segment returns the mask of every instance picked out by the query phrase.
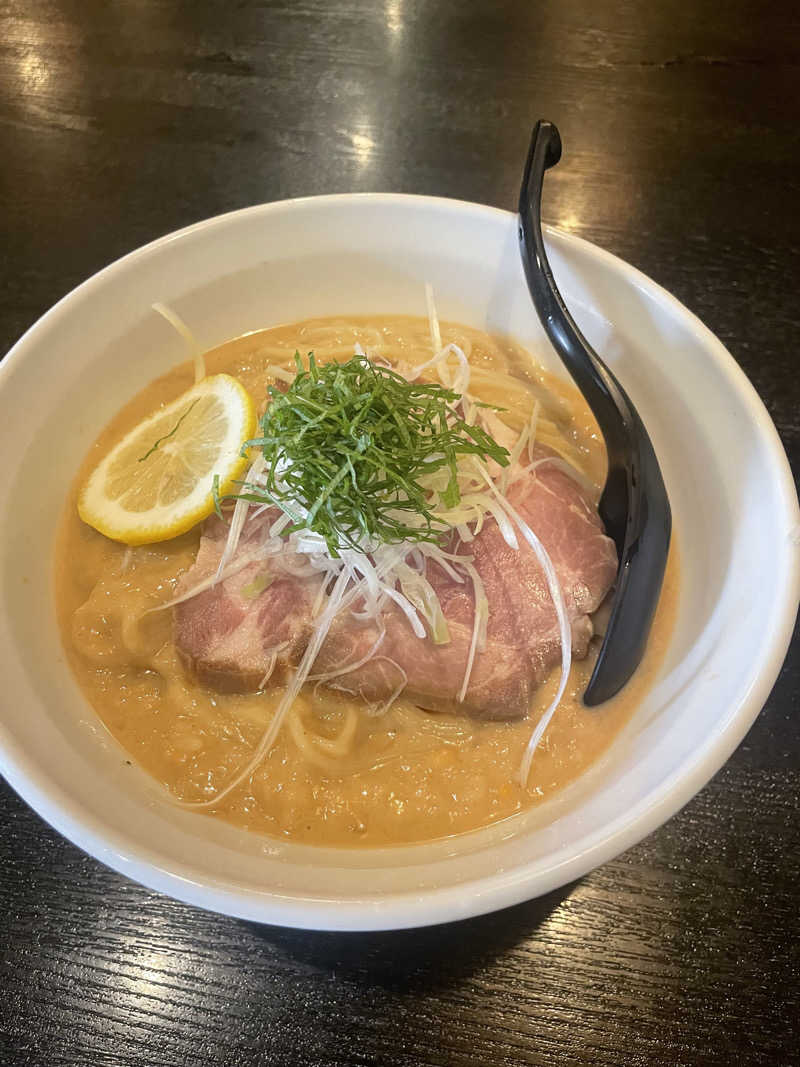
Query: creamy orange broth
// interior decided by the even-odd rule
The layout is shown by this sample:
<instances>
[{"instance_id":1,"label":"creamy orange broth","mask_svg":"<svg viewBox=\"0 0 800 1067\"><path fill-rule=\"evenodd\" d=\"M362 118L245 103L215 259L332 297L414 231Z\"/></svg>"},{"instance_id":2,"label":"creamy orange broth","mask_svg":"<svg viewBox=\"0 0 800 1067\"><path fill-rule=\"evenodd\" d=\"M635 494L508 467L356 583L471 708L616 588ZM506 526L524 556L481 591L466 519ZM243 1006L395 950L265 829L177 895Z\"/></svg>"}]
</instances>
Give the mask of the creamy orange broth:
<instances>
[{"instance_id":1,"label":"creamy orange broth","mask_svg":"<svg viewBox=\"0 0 800 1067\"><path fill-rule=\"evenodd\" d=\"M624 693L599 708L586 709L580 701L597 652L573 666L568 690L536 754L527 788L518 785L518 769L537 714L546 706L557 684L557 669L539 692L529 720L512 723L477 723L460 717L426 713L401 700L382 717L370 717L348 697L305 691L274 746L250 780L224 799L211 814L258 832L309 843L345 846L380 846L439 838L495 823L543 800L578 777L600 756L630 716L652 680L669 638L677 599L677 562L673 551L646 659ZM77 680L103 723L126 751L176 798L190 801L207 800L247 762L280 699L281 689L248 695L219 694L197 684L180 669L172 640L170 611L142 614L172 596L178 578L193 563L200 530L168 542L132 549L110 541L81 522L76 511L77 490L101 457L140 419L176 397L193 383L193 368L186 363L150 384L114 418L89 451L69 495L59 532L56 555L56 602L64 644ZM267 364L285 363L297 349L314 350L318 359L349 358L356 341L391 358L419 362L430 355L427 320L388 317L314 320L247 335L206 354L207 370L235 374L261 405L265 394ZM471 365L524 378L553 398L562 426L564 449L572 449L595 481L602 483L605 459L596 426L578 392L533 366L530 356L513 343L458 326L443 325L443 342L454 341L469 351ZM485 385L473 391L502 404L503 390Z\"/></svg>"}]
</instances>

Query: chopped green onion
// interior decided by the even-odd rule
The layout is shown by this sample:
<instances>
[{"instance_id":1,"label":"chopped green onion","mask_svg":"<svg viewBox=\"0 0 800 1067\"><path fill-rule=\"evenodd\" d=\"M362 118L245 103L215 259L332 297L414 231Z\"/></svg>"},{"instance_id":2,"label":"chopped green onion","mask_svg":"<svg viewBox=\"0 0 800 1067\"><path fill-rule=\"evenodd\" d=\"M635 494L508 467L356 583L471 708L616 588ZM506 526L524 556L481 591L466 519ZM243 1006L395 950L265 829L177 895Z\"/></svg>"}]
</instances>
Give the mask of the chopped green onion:
<instances>
[{"instance_id":1,"label":"chopped green onion","mask_svg":"<svg viewBox=\"0 0 800 1067\"><path fill-rule=\"evenodd\" d=\"M212 497L214 504L214 509L218 518L223 519L223 514L221 508L220 483L219 474L214 474L212 481Z\"/></svg>"},{"instance_id":2,"label":"chopped green onion","mask_svg":"<svg viewBox=\"0 0 800 1067\"><path fill-rule=\"evenodd\" d=\"M257 597L271 585L274 579L271 575L262 573L254 578L252 581L241 588L241 594L248 599L254 599Z\"/></svg>"}]
</instances>

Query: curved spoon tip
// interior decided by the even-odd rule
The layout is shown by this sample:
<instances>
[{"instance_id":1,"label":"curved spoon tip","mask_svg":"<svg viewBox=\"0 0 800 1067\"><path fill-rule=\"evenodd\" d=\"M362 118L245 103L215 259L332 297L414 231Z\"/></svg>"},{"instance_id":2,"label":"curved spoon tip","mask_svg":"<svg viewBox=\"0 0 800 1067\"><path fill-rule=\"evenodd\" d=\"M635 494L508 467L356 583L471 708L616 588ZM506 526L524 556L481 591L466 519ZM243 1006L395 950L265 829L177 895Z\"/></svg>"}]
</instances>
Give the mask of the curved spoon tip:
<instances>
[{"instance_id":1,"label":"curved spoon tip","mask_svg":"<svg viewBox=\"0 0 800 1067\"><path fill-rule=\"evenodd\" d=\"M545 168L549 169L554 166L560 161L562 154L562 141L558 130L555 124L547 120L539 120L534 129L534 135L533 139L535 140L537 132L541 130L547 134L548 138L545 160Z\"/></svg>"}]
</instances>

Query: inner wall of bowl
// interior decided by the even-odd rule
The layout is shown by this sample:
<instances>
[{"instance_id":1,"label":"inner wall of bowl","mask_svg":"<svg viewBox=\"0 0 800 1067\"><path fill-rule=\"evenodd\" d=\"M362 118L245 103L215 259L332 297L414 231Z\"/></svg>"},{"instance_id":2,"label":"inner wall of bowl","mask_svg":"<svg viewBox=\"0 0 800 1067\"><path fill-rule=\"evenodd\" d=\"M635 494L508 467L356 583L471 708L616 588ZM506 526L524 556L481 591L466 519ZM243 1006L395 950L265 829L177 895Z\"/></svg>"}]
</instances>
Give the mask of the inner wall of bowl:
<instances>
[{"instance_id":1,"label":"inner wall of bowl","mask_svg":"<svg viewBox=\"0 0 800 1067\"><path fill-rule=\"evenodd\" d=\"M765 471L770 456L727 372L709 353L710 338L646 285L621 284L622 266L578 241L551 234L553 269L585 333L618 374L651 432L670 493L683 562L683 592L675 636L658 683L602 766L551 804L506 824L450 841L381 852L323 850L279 844L171 807L144 774L124 764L124 755L83 701L61 653L51 602L51 546L64 490L94 436L130 395L184 355L179 340L149 307L160 300L177 309L206 347L247 331L317 315L379 312L424 314L424 282L433 283L441 317L516 337L553 369L559 369L534 316L519 263L515 218L504 213L447 203L394 198L274 204L221 218L134 254L90 281L31 332L3 372L16 400L0 433L7 455L21 456L20 466L2 473L4 532L2 641L10 656L4 705L7 743L27 777L26 793L44 815L84 846L143 881L178 892L164 870L185 880L252 895L246 913L268 919L277 897L362 900L491 878L499 870L524 867L531 894L559 883L559 870L624 826L713 744L747 693L782 566L761 515L780 513L780 499ZM214 905L193 888L194 899Z\"/></svg>"}]
</instances>

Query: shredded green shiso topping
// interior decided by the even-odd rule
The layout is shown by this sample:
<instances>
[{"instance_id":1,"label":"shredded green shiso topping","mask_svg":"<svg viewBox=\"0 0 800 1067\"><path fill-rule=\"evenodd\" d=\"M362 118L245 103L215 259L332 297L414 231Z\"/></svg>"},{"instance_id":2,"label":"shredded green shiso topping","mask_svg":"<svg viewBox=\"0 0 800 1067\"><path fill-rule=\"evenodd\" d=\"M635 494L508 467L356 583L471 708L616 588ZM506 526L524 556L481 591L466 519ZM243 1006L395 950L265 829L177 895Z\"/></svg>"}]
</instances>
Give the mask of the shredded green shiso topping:
<instances>
[{"instance_id":1,"label":"shredded green shiso topping","mask_svg":"<svg viewBox=\"0 0 800 1067\"><path fill-rule=\"evenodd\" d=\"M454 411L460 395L440 385L407 380L399 374L358 354L345 363L318 365L310 352L307 370L295 352L296 376L285 392L269 386L270 403L260 421L261 436L245 443L244 448L259 447L266 462L261 484L244 482L238 497L254 503L275 503L293 520L286 533L309 529L324 538L331 556L337 557L341 548L361 549L369 543L436 542L449 527L431 511L431 491L424 481L443 468L450 474L438 496L445 509L459 504L458 461L471 455L507 466L510 454L479 426L469 424Z\"/></svg>"},{"instance_id":2,"label":"shredded green shiso topping","mask_svg":"<svg viewBox=\"0 0 800 1067\"><path fill-rule=\"evenodd\" d=\"M152 453L156 451L163 442L174 436L179 428L195 406L199 402L200 398L196 398L189 406L178 419L173 428L161 437L157 439L145 454L138 458L138 462L144 462Z\"/></svg>"}]
</instances>

